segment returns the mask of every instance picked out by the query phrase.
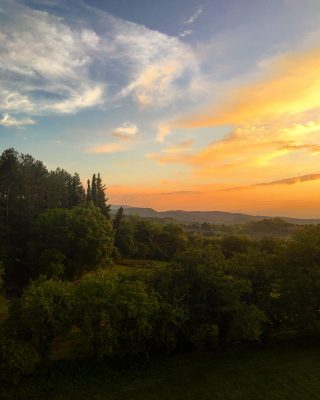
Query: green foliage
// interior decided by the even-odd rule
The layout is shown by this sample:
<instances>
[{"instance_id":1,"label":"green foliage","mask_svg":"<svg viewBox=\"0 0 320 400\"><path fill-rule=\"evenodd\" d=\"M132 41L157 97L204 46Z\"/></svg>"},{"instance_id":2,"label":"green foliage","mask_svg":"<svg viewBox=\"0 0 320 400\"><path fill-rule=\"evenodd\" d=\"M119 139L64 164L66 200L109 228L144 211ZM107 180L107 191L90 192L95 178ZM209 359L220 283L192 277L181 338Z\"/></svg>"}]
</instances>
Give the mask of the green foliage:
<instances>
[{"instance_id":1,"label":"green foliage","mask_svg":"<svg viewBox=\"0 0 320 400\"><path fill-rule=\"evenodd\" d=\"M185 319L180 331L184 333L185 341L192 341L192 337L197 336L197 329L204 324L218 327L219 342L223 347L230 341L257 340L262 332L262 323L265 317L263 311L258 310L256 306L248 303L245 298L250 292L250 282L246 280L228 272L221 250L215 246L205 249L193 249L180 254L177 258L177 262L156 275L155 286L164 300L176 308L182 308ZM250 327L248 321L252 322Z\"/></svg>"},{"instance_id":2,"label":"green foliage","mask_svg":"<svg viewBox=\"0 0 320 400\"><path fill-rule=\"evenodd\" d=\"M41 279L32 283L24 291L20 303L20 309L21 327L24 333L31 338L31 342L38 351L42 359L47 359L50 355L52 342L54 338L63 333L70 327L73 309L73 287L71 283L67 282Z\"/></svg>"},{"instance_id":3,"label":"green foliage","mask_svg":"<svg viewBox=\"0 0 320 400\"><path fill-rule=\"evenodd\" d=\"M152 319L159 306L156 294L139 281L132 281L123 277L102 271L98 271L85 276L77 285L75 290L76 312L76 323L85 338L91 345L96 358L101 359L107 356L125 356L137 354L147 351L146 345L148 339L152 333Z\"/></svg>"},{"instance_id":4,"label":"green foliage","mask_svg":"<svg viewBox=\"0 0 320 400\"><path fill-rule=\"evenodd\" d=\"M50 172L40 161L9 148L0 157L0 290L3 283L0 300L0 322L4 333L0 339L0 370L7 379L11 375L14 382L33 371L39 360L48 361L56 344L60 345L69 334L74 347L89 350L89 354L97 359L112 358L129 358L137 355L180 351L195 348L226 347L236 343L262 340L289 332L294 337L308 336L320 337L320 226L309 226L302 228L279 219L269 219L244 226L229 227L206 224L180 225L168 219L161 221L124 216L122 206L111 224L105 189L99 173L89 181L86 197L78 174L71 175L60 168ZM110 268L111 253L121 260L122 267ZM265 233L286 237L282 239L262 237ZM256 239L243 236L238 232L252 232ZM289 232L296 232L289 238ZM116 247L113 253L114 238Z\"/></svg>"},{"instance_id":5,"label":"green foliage","mask_svg":"<svg viewBox=\"0 0 320 400\"><path fill-rule=\"evenodd\" d=\"M136 217L124 218L122 217L120 225L116 232L115 240L115 244L122 256L144 259L171 260L173 256L187 247L188 239L185 231L180 224L172 223L162 225Z\"/></svg>"},{"instance_id":6,"label":"green foliage","mask_svg":"<svg viewBox=\"0 0 320 400\"><path fill-rule=\"evenodd\" d=\"M99 172L97 176L93 174L90 186L90 180L87 181L87 189L86 198L87 204L92 204L100 209L103 215L109 219L110 219L110 205L107 204L108 200L106 196L106 187L103 183Z\"/></svg>"},{"instance_id":7,"label":"green foliage","mask_svg":"<svg viewBox=\"0 0 320 400\"><path fill-rule=\"evenodd\" d=\"M32 345L28 343L11 339L8 332L0 332L0 383L18 384L22 378L30 375L34 372L36 367L40 363L40 358L38 353Z\"/></svg>"},{"instance_id":8,"label":"green foliage","mask_svg":"<svg viewBox=\"0 0 320 400\"><path fill-rule=\"evenodd\" d=\"M290 327L294 327L297 331L306 333L311 332L320 332L320 252L320 225L306 227L297 232L289 243L281 266L280 296L279 301L282 309L283 317L283 323Z\"/></svg>"},{"instance_id":9,"label":"green foliage","mask_svg":"<svg viewBox=\"0 0 320 400\"><path fill-rule=\"evenodd\" d=\"M248 252L249 248L253 246L252 242L248 237L239 235L231 235L223 237L222 242L222 249L223 253L227 258L232 256L233 254L238 253L243 253Z\"/></svg>"},{"instance_id":10,"label":"green foliage","mask_svg":"<svg viewBox=\"0 0 320 400\"><path fill-rule=\"evenodd\" d=\"M65 276L71 279L77 277L85 271L91 270L101 265L107 263L113 247L113 233L111 224L102 214L98 208L92 207L79 206L70 210L66 209L51 209L39 216L34 226L32 242L30 246L30 254L33 259L39 259L36 275L45 274L48 276Z\"/></svg>"},{"instance_id":11,"label":"green foliage","mask_svg":"<svg viewBox=\"0 0 320 400\"><path fill-rule=\"evenodd\" d=\"M113 227L115 231L118 231L120 227L122 219L124 214L124 210L122 206L117 210L117 212L113 221Z\"/></svg>"}]
</instances>

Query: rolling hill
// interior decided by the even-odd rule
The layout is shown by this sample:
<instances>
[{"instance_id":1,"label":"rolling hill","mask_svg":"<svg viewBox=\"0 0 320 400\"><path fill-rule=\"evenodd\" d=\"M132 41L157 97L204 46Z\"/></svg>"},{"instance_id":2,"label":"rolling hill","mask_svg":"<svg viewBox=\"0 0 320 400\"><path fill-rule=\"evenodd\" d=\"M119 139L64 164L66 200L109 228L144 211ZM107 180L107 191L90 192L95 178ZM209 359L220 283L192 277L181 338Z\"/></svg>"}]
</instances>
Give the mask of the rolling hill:
<instances>
[{"instance_id":1,"label":"rolling hill","mask_svg":"<svg viewBox=\"0 0 320 400\"><path fill-rule=\"evenodd\" d=\"M216 224L224 224L229 225L240 224L274 218L269 216L258 216L240 213L236 213L217 211L188 211L180 210L158 211L151 208L145 208L133 207L125 205L124 207L126 215L135 215L146 218L157 218L172 219L180 222L191 223L202 223L206 222ZM302 225L307 224L320 224L320 219L304 219L285 217L279 217L290 223ZM114 213L120 206L118 205L113 205L111 209Z\"/></svg>"}]
</instances>

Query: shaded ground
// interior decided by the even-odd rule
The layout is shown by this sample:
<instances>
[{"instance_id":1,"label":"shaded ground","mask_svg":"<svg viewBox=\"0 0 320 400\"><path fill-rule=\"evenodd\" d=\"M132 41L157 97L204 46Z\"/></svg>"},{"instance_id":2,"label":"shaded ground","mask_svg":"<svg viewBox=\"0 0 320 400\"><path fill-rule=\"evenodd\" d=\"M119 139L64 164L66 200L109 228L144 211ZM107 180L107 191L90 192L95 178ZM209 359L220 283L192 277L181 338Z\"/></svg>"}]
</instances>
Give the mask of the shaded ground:
<instances>
[{"instance_id":1,"label":"shaded ground","mask_svg":"<svg viewBox=\"0 0 320 400\"><path fill-rule=\"evenodd\" d=\"M91 366L86 364L75 366L64 364L56 364L51 378L27 382L16 391L0 395L1 399L12 399L85 400L158 400L162 399L175 400L268 400L312 400L320 399L320 347L288 347L274 349L242 351L232 354L220 356L208 353L182 355L168 358L148 366L140 367L135 371L126 369L121 370L102 365Z\"/></svg>"}]
</instances>

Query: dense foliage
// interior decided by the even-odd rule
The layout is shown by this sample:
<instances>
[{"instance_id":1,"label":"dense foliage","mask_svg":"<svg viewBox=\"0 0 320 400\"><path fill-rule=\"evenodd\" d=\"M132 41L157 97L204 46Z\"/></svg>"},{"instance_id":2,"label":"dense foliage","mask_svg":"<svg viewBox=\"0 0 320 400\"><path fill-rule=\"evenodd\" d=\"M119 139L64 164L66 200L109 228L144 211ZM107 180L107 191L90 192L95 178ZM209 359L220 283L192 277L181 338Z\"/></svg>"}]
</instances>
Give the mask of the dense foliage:
<instances>
[{"instance_id":1,"label":"dense foliage","mask_svg":"<svg viewBox=\"0 0 320 400\"><path fill-rule=\"evenodd\" d=\"M9 311L0 320L0 369L3 379L17 382L21 377L32 373L38 365L46 365L57 356L57 348L68 342L68 355L74 359L85 357L99 360L110 359L122 359L183 351L199 348L225 348L244 342L264 343L278 335L303 338L320 335L320 226L307 226L295 230L292 236L283 236L284 225L280 220L259 224L256 230L279 228L279 238L251 237L235 232L221 235L208 225L195 230L172 222L162 223L125 215L125 211L120 207L111 224L104 186L99 175L93 178L85 194L77 174L73 176L62 170L48 172L42 163L8 149L0 156L1 263L4 267L4 288L9 304ZM127 260L138 262L142 260L154 260L136 271Z\"/></svg>"}]
</instances>

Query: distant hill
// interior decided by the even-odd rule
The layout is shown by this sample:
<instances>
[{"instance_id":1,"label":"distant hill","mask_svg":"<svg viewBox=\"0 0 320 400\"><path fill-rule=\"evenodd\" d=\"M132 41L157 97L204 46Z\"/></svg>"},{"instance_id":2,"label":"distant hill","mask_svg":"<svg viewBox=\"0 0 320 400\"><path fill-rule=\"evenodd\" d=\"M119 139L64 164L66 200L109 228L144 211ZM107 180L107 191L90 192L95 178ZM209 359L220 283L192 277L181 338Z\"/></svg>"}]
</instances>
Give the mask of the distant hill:
<instances>
[{"instance_id":1,"label":"distant hill","mask_svg":"<svg viewBox=\"0 0 320 400\"><path fill-rule=\"evenodd\" d=\"M274 218L269 216L257 216L239 213L224 212L218 211L187 211L181 210L157 211L151 208L145 208L133 207L125 205L124 207L126 215L136 215L147 218L169 218L177 221L189 223L202 223L206 222L214 224L224 224L229 225L240 224ZM279 217L290 223L303 225L306 224L320 224L320 219L303 219L284 217ZM114 204L111 208L112 212L115 212L120 206Z\"/></svg>"}]
</instances>

